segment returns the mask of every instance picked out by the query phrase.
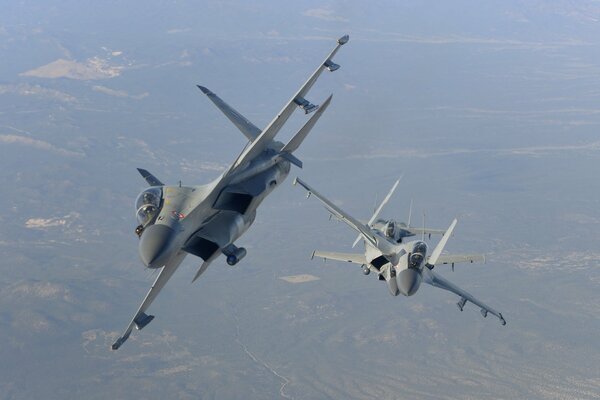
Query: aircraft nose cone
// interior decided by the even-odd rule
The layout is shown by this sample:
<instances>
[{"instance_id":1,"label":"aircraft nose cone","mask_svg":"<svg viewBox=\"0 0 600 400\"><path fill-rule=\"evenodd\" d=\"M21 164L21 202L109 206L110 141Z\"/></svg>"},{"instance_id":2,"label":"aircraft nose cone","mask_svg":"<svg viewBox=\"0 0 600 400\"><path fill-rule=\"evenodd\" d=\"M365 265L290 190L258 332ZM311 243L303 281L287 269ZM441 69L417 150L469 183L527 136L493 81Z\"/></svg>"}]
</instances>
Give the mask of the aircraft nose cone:
<instances>
[{"instance_id":1,"label":"aircraft nose cone","mask_svg":"<svg viewBox=\"0 0 600 400\"><path fill-rule=\"evenodd\" d=\"M152 268L158 268L164 265L164 256L170 244L174 231L173 229L165 225L159 224L157 225L152 225L145 229L140 239L139 248L140 257L145 266Z\"/></svg>"},{"instance_id":2,"label":"aircraft nose cone","mask_svg":"<svg viewBox=\"0 0 600 400\"><path fill-rule=\"evenodd\" d=\"M397 279L399 289L402 294L406 296L410 296L414 294L418 289L420 285L421 281L421 276L420 271L410 268L402 271L398 274Z\"/></svg>"}]
</instances>

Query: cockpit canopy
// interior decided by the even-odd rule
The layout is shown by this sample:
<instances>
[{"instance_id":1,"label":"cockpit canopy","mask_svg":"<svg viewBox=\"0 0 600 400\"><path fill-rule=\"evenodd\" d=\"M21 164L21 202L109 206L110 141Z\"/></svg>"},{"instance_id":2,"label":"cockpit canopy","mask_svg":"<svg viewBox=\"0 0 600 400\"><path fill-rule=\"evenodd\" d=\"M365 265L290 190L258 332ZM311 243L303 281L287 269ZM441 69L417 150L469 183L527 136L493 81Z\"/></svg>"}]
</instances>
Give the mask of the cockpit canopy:
<instances>
[{"instance_id":1,"label":"cockpit canopy","mask_svg":"<svg viewBox=\"0 0 600 400\"><path fill-rule=\"evenodd\" d=\"M424 255L426 254L427 250L427 246L425 242L421 241L417 241L414 245L413 249L413 253L418 253Z\"/></svg>"},{"instance_id":2,"label":"cockpit canopy","mask_svg":"<svg viewBox=\"0 0 600 400\"><path fill-rule=\"evenodd\" d=\"M409 267L414 268L419 268L424 260L425 259L425 255L427 251L427 244L421 241L417 241L413 246L413 250L410 256L409 261Z\"/></svg>"},{"instance_id":3,"label":"cockpit canopy","mask_svg":"<svg viewBox=\"0 0 600 400\"><path fill-rule=\"evenodd\" d=\"M396 229L396 224L394 220L391 220L387 222L385 229L385 235L390 238L394 238L395 233Z\"/></svg>"},{"instance_id":4,"label":"cockpit canopy","mask_svg":"<svg viewBox=\"0 0 600 400\"><path fill-rule=\"evenodd\" d=\"M145 190L138 195L135 205L137 214L138 223L144 226L150 222L158 215L160 208L162 196L162 189L158 187L152 187Z\"/></svg>"}]
</instances>

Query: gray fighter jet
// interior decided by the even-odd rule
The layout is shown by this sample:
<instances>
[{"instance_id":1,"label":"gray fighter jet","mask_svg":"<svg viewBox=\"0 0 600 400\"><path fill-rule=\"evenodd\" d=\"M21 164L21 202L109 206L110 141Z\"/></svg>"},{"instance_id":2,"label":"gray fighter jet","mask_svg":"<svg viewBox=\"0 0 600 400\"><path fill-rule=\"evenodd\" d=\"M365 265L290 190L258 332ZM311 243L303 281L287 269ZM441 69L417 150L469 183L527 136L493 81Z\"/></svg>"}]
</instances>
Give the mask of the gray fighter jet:
<instances>
[{"instance_id":1,"label":"gray fighter jet","mask_svg":"<svg viewBox=\"0 0 600 400\"><path fill-rule=\"evenodd\" d=\"M335 72L340 66L333 62L334 55L350 38L346 35L337 40L337 44L316 70L273 119L265 129L261 130L205 87L197 86L250 141L232 164L222 175L209 184L200 186L167 186L146 170L138 169L150 186L139 195L135 204L139 224L135 231L140 238L139 253L146 268L161 269L156 279L123 335L114 342L111 349L116 350L128 339L134 327L141 330L153 320L154 316L146 314L146 310L189 253L204 260L193 279L194 282L220 254L224 254L229 265L236 265L246 254L244 247L238 247L233 243L253 224L259 204L287 177L292 164L302 168L302 162L293 155L329 105L332 95L319 106L311 103L305 97L324 69ZM307 114L314 112L312 116L287 144L275 141L275 137L296 108L301 108Z\"/></svg>"},{"instance_id":2,"label":"gray fighter jet","mask_svg":"<svg viewBox=\"0 0 600 400\"><path fill-rule=\"evenodd\" d=\"M380 212L391 196L398 184L397 182L366 225L343 211L300 179L296 178L293 185L299 184L307 190L309 198L311 194L319 199L334 217L344 222L358 232L365 245L365 254L318 251L313 252L313 257L349 262L361 265L364 275L374 272L379 280L386 280L390 293L394 296L401 294L405 296L411 296L416 293L422 282L454 293L460 297L457 307L462 311L466 303L470 302L480 308L481 313L485 318L489 312L498 317L502 325L507 324L501 313L488 306L457 286L433 272L434 266L442 264L451 264L454 269L454 263L484 261L483 255L457 255L441 254L457 223L456 218L444 233L442 238L428 257L427 255L428 247L424 240L424 234L434 230L421 229L422 239L407 242L401 239L415 234L407 230L405 225L398 228L394 222L381 220L374 223Z\"/></svg>"}]
</instances>

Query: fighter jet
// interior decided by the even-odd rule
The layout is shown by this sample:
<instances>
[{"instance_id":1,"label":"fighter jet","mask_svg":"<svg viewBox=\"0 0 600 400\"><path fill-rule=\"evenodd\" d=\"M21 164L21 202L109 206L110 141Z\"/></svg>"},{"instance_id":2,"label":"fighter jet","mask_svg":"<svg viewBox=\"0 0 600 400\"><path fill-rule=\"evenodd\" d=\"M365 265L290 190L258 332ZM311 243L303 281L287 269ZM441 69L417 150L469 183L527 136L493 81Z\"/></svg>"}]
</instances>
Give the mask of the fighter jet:
<instances>
[{"instance_id":1,"label":"fighter jet","mask_svg":"<svg viewBox=\"0 0 600 400\"><path fill-rule=\"evenodd\" d=\"M200 257L203 261L192 282L196 280L216 258L223 254L228 265L236 265L247 253L243 247L237 247L234 243L252 224L256 216L256 210L262 202L288 175L292 164L302 168L302 162L293 155L331 102L332 94L319 106L307 100L306 95L324 70L335 71L341 66L333 62L333 58L342 45L348 42L350 38L346 35L338 39L335 47L309 78L262 131L206 87L197 86L250 141L227 170L211 183L199 186L167 186L145 169L137 169L150 186L138 196L135 205L139 224L135 230L139 238L139 252L141 260L147 268L160 269L157 278L124 333L112 345L113 350L118 349L129 337L134 327L141 330L153 320L154 316L146 314L147 309L188 254ZM275 141L275 137L297 107L307 114L314 113L311 117L287 144Z\"/></svg>"},{"instance_id":2,"label":"fighter jet","mask_svg":"<svg viewBox=\"0 0 600 400\"><path fill-rule=\"evenodd\" d=\"M412 205L412 199L410 204L408 218L407 222L397 222L393 219L388 220L377 218L384 206L389 200L396 189L402 178L402 175L394 184L393 186L378 208L376 208L373 215L366 225L378 230L384 232L387 237L392 239L399 243L405 238L417 235L428 235L430 239L432 234L444 234L445 230L427 228L423 227L416 227L411 225ZM351 247L354 248L360 241L362 236L359 234Z\"/></svg>"},{"instance_id":3,"label":"fighter jet","mask_svg":"<svg viewBox=\"0 0 600 400\"><path fill-rule=\"evenodd\" d=\"M485 317L490 313L498 318L503 326L506 322L501 313L490 307L459 287L433 272L434 266L442 264L451 264L454 269L454 263L484 261L483 255L457 255L441 254L457 223L457 219L454 219L431 254L427 255L428 247L424 240L424 236L427 231L424 227L421 231L422 236L421 240L406 241L401 240L408 235L396 232L396 225L383 221L373 224L383 207L387 202L398 184L398 180L366 225L342 210L297 177L293 185L298 184L308 191L307 196L314 195L334 217L345 223L358 232L365 245L365 250L364 254L317 251L313 252L313 257L335 260L359 264L364 274L368 275L372 272L377 276L379 280L386 281L390 293L394 296L401 294L405 296L412 296L417 292L422 282L451 292L461 297L457 304L461 312L468 301L480 308L481 314Z\"/></svg>"}]
</instances>

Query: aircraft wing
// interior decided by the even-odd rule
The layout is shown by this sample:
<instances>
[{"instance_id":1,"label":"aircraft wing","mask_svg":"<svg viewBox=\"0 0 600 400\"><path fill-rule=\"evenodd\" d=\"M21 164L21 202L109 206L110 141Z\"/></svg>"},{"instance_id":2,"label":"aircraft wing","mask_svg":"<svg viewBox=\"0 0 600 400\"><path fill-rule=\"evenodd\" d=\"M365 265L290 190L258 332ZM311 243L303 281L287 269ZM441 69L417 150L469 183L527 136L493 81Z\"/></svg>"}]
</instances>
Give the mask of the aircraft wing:
<instances>
[{"instance_id":1,"label":"aircraft wing","mask_svg":"<svg viewBox=\"0 0 600 400\"><path fill-rule=\"evenodd\" d=\"M312 257L312 258L317 257L322 258L325 260L332 260L341 261L364 265L368 264L364 254L348 253L334 252L318 251L314 251Z\"/></svg>"},{"instance_id":2,"label":"aircraft wing","mask_svg":"<svg viewBox=\"0 0 600 400\"><path fill-rule=\"evenodd\" d=\"M154 316L145 314L145 312L180 265L186 253L181 252L172 263L165 265L161 270L153 284L123 335L116 340L112 345L112 350L117 350L129 337L134 327L140 330L153 320Z\"/></svg>"},{"instance_id":3,"label":"aircraft wing","mask_svg":"<svg viewBox=\"0 0 600 400\"><path fill-rule=\"evenodd\" d=\"M297 107L302 108L307 113L314 111L319 107L305 99L306 95L320 76L324 69L328 69L333 72L338 69L339 65L335 64L332 59L342 45L348 42L349 38L347 35L337 40L336 46L303 85L293 96L269 124L251 144L247 146L234 163L231 171L258 155L267 148L281 128L287 121Z\"/></svg>"},{"instance_id":4,"label":"aircraft wing","mask_svg":"<svg viewBox=\"0 0 600 400\"><path fill-rule=\"evenodd\" d=\"M502 325L507 324L501 313L483 303L467 292L445 279L424 267L423 272L424 281L432 286L452 292L461 297L461 299L457 304L460 310L462 311L465 304L468 301L479 307L483 316L486 317L488 312L498 317Z\"/></svg>"},{"instance_id":5,"label":"aircraft wing","mask_svg":"<svg viewBox=\"0 0 600 400\"><path fill-rule=\"evenodd\" d=\"M260 129L236 110L225 102L218 96L207 88L198 84L197 86L223 113L246 137L250 141L255 140L261 133Z\"/></svg>"},{"instance_id":6,"label":"aircraft wing","mask_svg":"<svg viewBox=\"0 0 600 400\"><path fill-rule=\"evenodd\" d=\"M400 228L411 233L415 235L419 235L423 234L428 235L435 234L439 234L443 235L446 231L442 229L420 228L416 227L411 227L409 226Z\"/></svg>"},{"instance_id":7,"label":"aircraft wing","mask_svg":"<svg viewBox=\"0 0 600 400\"><path fill-rule=\"evenodd\" d=\"M485 255L479 254L445 254L439 256L436 265L443 264L468 263L481 262L485 263Z\"/></svg>"},{"instance_id":8,"label":"aircraft wing","mask_svg":"<svg viewBox=\"0 0 600 400\"><path fill-rule=\"evenodd\" d=\"M325 208L329 210L335 217L344 222L359 233L369 242L373 245L377 247L377 240L371 229L367 226L346 213L323 196L317 192L304 182L298 178L296 178L293 183L298 183L308 191L308 197L312 194L324 204Z\"/></svg>"}]
</instances>

